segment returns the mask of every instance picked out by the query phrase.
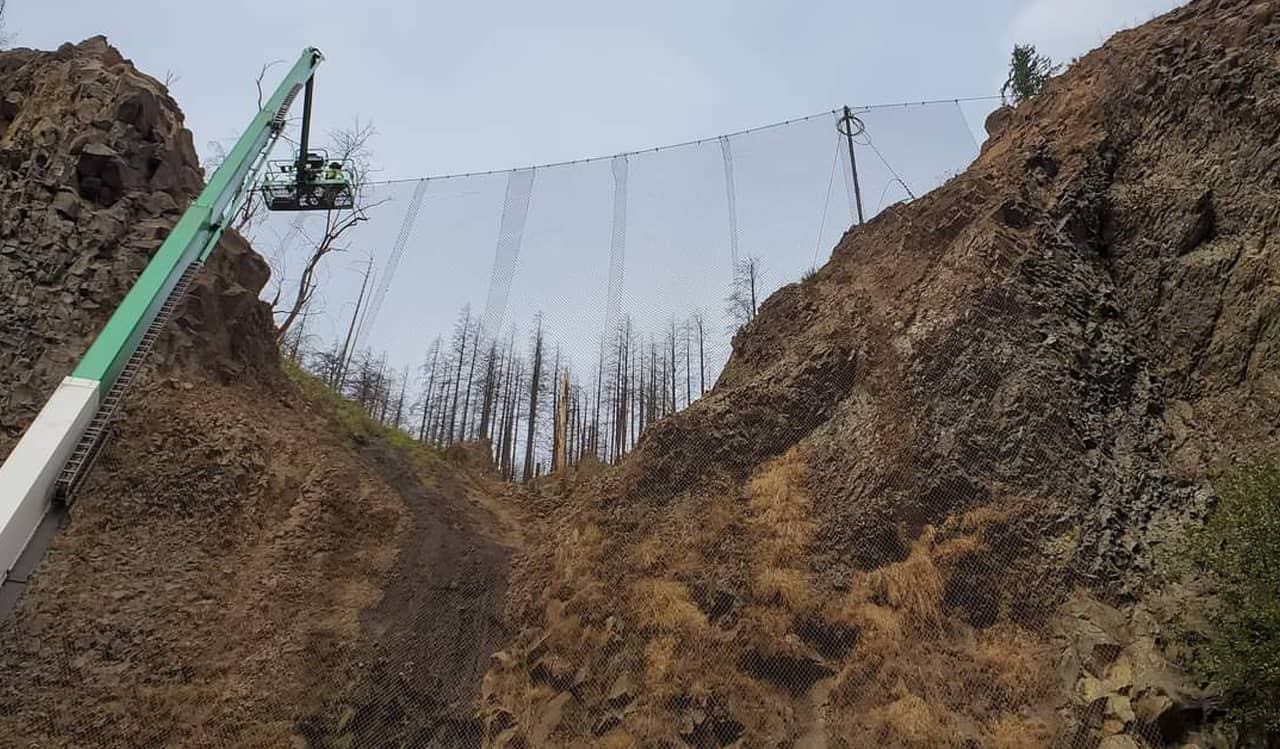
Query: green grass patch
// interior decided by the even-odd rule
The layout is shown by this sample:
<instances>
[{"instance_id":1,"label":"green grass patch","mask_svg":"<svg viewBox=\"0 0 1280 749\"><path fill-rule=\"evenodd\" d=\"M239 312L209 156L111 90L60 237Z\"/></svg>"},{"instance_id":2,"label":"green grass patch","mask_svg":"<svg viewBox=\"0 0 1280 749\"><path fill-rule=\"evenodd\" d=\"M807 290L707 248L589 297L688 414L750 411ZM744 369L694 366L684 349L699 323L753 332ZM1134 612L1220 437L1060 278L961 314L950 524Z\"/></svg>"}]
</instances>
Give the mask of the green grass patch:
<instances>
[{"instance_id":1,"label":"green grass patch","mask_svg":"<svg viewBox=\"0 0 1280 749\"><path fill-rule=\"evenodd\" d=\"M349 444L365 444L375 441L380 441L402 452L415 467L426 473L443 465L444 450L422 442L400 428L384 425L366 413L358 403L335 391L320 379L286 360L282 360L281 365L286 374L304 399L330 417L338 429L340 437Z\"/></svg>"},{"instance_id":2,"label":"green grass patch","mask_svg":"<svg viewBox=\"0 0 1280 749\"><path fill-rule=\"evenodd\" d=\"M1273 459L1245 469L1216 486L1220 498L1206 525L1192 536L1186 554L1192 568L1213 580L1219 601L1210 617L1211 630L1205 633L1208 640L1190 663L1219 695L1231 718L1245 734L1280 734L1280 460Z\"/></svg>"}]
</instances>

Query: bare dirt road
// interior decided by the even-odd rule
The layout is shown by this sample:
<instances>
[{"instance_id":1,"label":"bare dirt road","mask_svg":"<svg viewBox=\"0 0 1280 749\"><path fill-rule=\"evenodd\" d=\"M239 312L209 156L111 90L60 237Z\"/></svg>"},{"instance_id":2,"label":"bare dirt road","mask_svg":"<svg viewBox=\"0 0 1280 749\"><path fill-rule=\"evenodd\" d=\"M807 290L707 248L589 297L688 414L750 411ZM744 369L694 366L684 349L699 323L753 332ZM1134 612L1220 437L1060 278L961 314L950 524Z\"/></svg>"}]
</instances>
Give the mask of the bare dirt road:
<instances>
[{"instance_id":1,"label":"bare dirt road","mask_svg":"<svg viewBox=\"0 0 1280 749\"><path fill-rule=\"evenodd\" d=\"M349 707L330 728L314 720L299 731L315 744L323 746L326 734L359 746L480 747L484 731L475 717L475 701L492 653L500 649L509 634L500 616L510 568L509 531L500 517L486 509L475 484L446 472L431 475L426 481L394 448L373 442L359 449L366 464L402 497L412 518L380 602L362 614L362 626L376 653L365 683L356 688Z\"/></svg>"}]
</instances>

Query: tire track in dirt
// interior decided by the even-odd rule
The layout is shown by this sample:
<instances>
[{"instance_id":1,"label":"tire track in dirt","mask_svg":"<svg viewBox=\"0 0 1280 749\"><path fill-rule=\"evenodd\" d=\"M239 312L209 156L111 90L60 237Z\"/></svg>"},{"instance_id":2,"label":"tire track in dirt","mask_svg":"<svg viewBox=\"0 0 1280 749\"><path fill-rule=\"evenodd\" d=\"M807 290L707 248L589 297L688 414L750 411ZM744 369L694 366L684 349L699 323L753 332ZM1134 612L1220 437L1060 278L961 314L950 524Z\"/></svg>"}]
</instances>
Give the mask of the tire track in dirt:
<instances>
[{"instance_id":1,"label":"tire track in dirt","mask_svg":"<svg viewBox=\"0 0 1280 749\"><path fill-rule=\"evenodd\" d=\"M413 516L381 601L362 615L363 628L374 645L375 659L335 733L351 746L479 747L484 729L475 714L475 703L491 654L503 646L510 635L500 616L510 570L511 549L500 540L512 538L503 521L470 496L467 484L446 470L425 485L397 449L376 442L359 447L360 456L402 497ZM329 745L303 722L300 730L315 747Z\"/></svg>"}]
</instances>

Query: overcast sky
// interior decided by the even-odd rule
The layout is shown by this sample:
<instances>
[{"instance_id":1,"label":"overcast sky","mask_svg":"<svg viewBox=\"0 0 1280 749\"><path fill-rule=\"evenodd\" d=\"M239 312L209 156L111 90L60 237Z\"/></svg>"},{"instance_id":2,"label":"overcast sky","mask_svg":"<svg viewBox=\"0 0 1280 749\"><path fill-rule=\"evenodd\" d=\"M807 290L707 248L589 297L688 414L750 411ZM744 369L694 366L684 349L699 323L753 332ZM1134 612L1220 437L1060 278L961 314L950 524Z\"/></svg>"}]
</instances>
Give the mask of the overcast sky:
<instances>
[{"instance_id":1,"label":"overcast sky","mask_svg":"<svg viewBox=\"0 0 1280 749\"><path fill-rule=\"evenodd\" d=\"M267 79L271 87L308 44L327 54L317 78L317 146L327 130L360 119L375 123L374 157L384 179L516 168L710 138L706 144L568 167L373 187L369 214L322 265L307 319L308 346L335 346L352 324L367 267L374 273L357 348L374 352L395 370L418 366L436 335L448 341L455 318L480 316L489 335L525 340L538 319L558 362L581 375L593 373L613 308L630 318L639 340L658 339L702 313L708 325L708 376L714 380L736 324L725 305L736 258L758 257L761 298L822 262L854 219L854 191L830 115L717 142L714 136L840 107L998 94L1013 43L1030 43L1063 63L1099 45L1110 34L1173 7L1171 0L738 0L656 0L622 5L605 0L280 2L268 0L9 0L8 31L14 43L43 49L103 33L143 70L172 83L203 156L214 140L229 145L255 113L254 80L263 63L282 60ZM868 217L963 170L978 151L983 117L995 104L885 108L865 114L858 169ZM322 216L263 215L249 235L273 266L273 286L293 290ZM610 302L611 274L616 271L617 303Z\"/></svg>"},{"instance_id":2,"label":"overcast sky","mask_svg":"<svg viewBox=\"0 0 1280 749\"><path fill-rule=\"evenodd\" d=\"M539 2L376 0L357 2L273 2L269 0L224 0L214 4L175 0L8 0L8 30L14 44L44 48L102 33L147 73L178 76L172 88L203 153L211 140L232 141L253 113L253 80L263 62L295 59L303 46L315 45L328 57L318 74L317 124L322 130L361 117L375 123L377 157L383 176L404 177L503 168L617 152L703 137L851 104L957 97L997 93L1013 42L1031 42L1056 59L1067 60L1098 45L1108 34L1177 5L1169 0L922 0L908 1L659 0L627 4L597 0L543 0Z\"/></svg>"}]
</instances>

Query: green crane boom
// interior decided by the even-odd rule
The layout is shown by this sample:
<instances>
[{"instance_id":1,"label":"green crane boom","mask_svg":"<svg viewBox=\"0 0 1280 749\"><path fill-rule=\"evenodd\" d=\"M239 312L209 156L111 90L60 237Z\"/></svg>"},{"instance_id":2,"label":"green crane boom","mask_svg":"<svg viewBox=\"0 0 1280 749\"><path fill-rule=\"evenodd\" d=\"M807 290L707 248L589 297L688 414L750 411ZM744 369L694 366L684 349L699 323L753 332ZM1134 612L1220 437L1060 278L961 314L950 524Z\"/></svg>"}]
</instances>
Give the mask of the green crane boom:
<instances>
[{"instance_id":1,"label":"green crane boom","mask_svg":"<svg viewBox=\"0 0 1280 749\"><path fill-rule=\"evenodd\" d=\"M217 243L228 221L244 198L248 197L267 154L281 133L285 113L300 89L309 83L322 57L317 49L307 48L215 172L203 190L177 223L73 372L73 376L102 382L104 389L110 387L183 273L193 261L206 259Z\"/></svg>"},{"instance_id":2,"label":"green crane boom","mask_svg":"<svg viewBox=\"0 0 1280 749\"><path fill-rule=\"evenodd\" d=\"M8 579L12 570L33 568L47 542L58 513L49 513L55 494L66 502L91 465L107 433L112 412L180 292L199 266L215 248L226 226L244 201L251 196L272 147L282 134L288 109L304 86L310 93L312 78L323 57L316 49L307 48L171 231L69 377L65 377L0 467L0 609L14 597L7 592L15 583ZM270 195L264 185L264 200L276 199L294 210L331 210L351 193L339 166L330 165L328 179L316 179L308 172L303 180L277 180ZM298 156L299 162L314 160L305 151Z\"/></svg>"}]
</instances>

